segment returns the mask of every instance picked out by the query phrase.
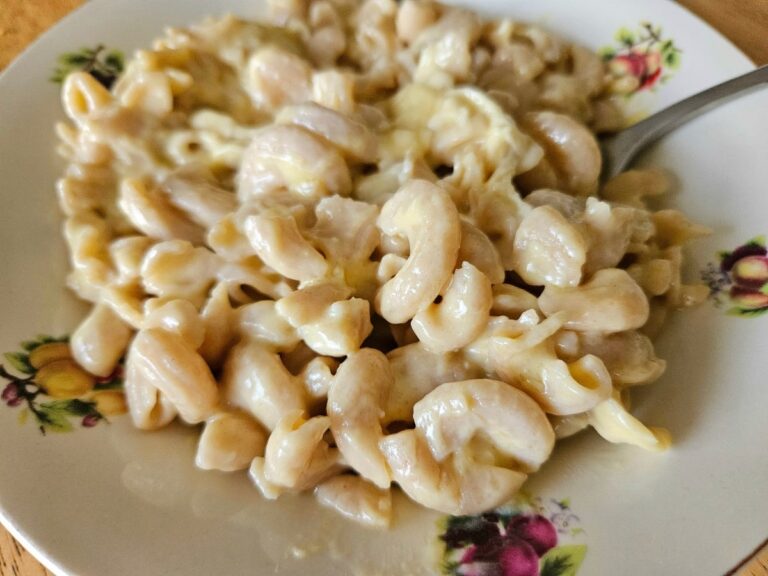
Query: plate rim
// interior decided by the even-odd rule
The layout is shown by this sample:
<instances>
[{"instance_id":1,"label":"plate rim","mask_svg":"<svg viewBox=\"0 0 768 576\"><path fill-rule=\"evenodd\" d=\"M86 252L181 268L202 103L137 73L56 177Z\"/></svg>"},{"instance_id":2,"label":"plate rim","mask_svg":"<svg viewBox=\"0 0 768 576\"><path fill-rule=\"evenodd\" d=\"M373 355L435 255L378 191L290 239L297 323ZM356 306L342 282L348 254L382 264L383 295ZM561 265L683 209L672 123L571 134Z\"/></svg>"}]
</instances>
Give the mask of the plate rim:
<instances>
[{"instance_id":1,"label":"plate rim","mask_svg":"<svg viewBox=\"0 0 768 576\"><path fill-rule=\"evenodd\" d=\"M113 0L88 0L65 15L44 31L25 47L0 73L0 93L7 89L17 73L26 72L30 58L41 50L46 50L45 44L50 41L52 36L63 27L85 16L97 7L108 5ZM38 544L33 537L19 529L0 498L0 524L38 561L48 570L57 576L74 576L74 573L68 571L52 556L45 552L42 543ZM758 67L754 60L728 37L688 7L674 0L663 0L668 4L674 5L685 17L693 20L719 37L753 69ZM734 570L747 563L762 548L762 544L758 548L736 561ZM510 10L514 10L514 5L510 5ZM255 0L260 3L265 0ZM225 13L226 9L218 12Z\"/></svg>"}]
</instances>

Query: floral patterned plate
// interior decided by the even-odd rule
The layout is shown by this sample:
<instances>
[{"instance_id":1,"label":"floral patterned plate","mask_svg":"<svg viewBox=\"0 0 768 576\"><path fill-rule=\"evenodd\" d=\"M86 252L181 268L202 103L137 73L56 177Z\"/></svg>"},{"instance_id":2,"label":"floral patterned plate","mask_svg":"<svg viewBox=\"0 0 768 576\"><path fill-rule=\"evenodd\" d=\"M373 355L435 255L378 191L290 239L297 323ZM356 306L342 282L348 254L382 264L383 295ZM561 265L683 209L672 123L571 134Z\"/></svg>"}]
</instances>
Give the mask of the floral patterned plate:
<instances>
[{"instance_id":1,"label":"floral patterned plate","mask_svg":"<svg viewBox=\"0 0 768 576\"><path fill-rule=\"evenodd\" d=\"M442 574L526 576L624 575L719 576L734 567L768 535L768 460L764 446L768 433L765 338L768 333L768 261L763 235L768 232L768 91L752 93L677 130L652 149L640 162L672 170L680 180L671 203L716 231L690 252L689 277L701 276L712 288L711 302L676 316L657 344L670 365L664 377L641 396L635 408L644 420L671 429L675 447L661 455L606 443L589 432L564 442L518 500L483 516L448 518L422 510L397 497L394 528L382 533L349 524L305 497L285 497L276 502L263 501L244 476L199 472L193 467L194 435L180 426L155 435L136 432L122 415L121 373L95 380L72 361L65 338L31 338L36 334L67 335L84 310L62 287L67 267L53 187L58 170L52 126L61 116L57 85L48 81L72 68L87 68L104 84L118 75L123 54L148 44L166 25L184 25L225 9L255 17L261 4L255 0L94 0L52 29L0 77L0 182L3 207L0 228L0 351L4 351L0 413L0 513L3 523L55 573L87 575L183 574L187 576L257 574ZM669 0L481 0L470 2L474 8L537 22L602 52L625 93L628 112L637 118L753 67L746 57L709 27Z\"/></svg>"}]
</instances>

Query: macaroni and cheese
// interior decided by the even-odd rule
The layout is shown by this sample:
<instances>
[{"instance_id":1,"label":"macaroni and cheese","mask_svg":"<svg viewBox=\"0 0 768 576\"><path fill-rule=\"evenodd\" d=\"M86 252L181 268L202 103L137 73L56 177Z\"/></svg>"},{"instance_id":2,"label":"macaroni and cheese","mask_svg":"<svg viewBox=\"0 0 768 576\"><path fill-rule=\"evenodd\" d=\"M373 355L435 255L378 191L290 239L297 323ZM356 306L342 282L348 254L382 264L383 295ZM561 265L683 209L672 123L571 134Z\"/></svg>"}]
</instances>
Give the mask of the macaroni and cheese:
<instances>
[{"instance_id":1,"label":"macaroni and cheese","mask_svg":"<svg viewBox=\"0 0 768 576\"><path fill-rule=\"evenodd\" d=\"M700 302L707 290L681 282L681 244L706 232L675 210L650 211L645 201L669 187L664 175L655 171L630 171L600 185L601 157L595 134L623 126L608 73L597 55L509 17L490 20L427 0L271 0L269 20L259 24L228 16L168 31L147 50L139 50L110 92L86 72L71 73L61 96L70 122L57 125L61 153L69 164L57 187L72 265L67 284L94 308L71 338L75 358L95 375L108 375L125 356L125 391L134 425L152 431L177 420L202 427L196 461L202 470L247 471L265 498L306 490L347 517L378 527L390 523L392 485L423 505L450 514L474 514L502 504L548 459L556 440L592 426L605 439L659 451L670 443L666 431L643 425L627 411L630 389L656 380L666 368L650 341L671 309Z\"/></svg>"}]
</instances>

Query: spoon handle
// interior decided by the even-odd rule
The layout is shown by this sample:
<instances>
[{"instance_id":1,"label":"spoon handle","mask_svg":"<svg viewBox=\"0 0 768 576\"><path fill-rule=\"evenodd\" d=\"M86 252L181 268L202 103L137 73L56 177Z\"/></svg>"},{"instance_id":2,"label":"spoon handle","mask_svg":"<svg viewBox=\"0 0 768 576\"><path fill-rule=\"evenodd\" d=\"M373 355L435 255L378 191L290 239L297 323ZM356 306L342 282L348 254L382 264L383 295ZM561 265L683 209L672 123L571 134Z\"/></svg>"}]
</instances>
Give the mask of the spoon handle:
<instances>
[{"instance_id":1,"label":"spoon handle","mask_svg":"<svg viewBox=\"0 0 768 576\"><path fill-rule=\"evenodd\" d=\"M604 144L605 177L609 178L623 171L640 150L679 125L756 86L768 82L768 64L757 69L702 91L678 102L606 140Z\"/></svg>"}]
</instances>

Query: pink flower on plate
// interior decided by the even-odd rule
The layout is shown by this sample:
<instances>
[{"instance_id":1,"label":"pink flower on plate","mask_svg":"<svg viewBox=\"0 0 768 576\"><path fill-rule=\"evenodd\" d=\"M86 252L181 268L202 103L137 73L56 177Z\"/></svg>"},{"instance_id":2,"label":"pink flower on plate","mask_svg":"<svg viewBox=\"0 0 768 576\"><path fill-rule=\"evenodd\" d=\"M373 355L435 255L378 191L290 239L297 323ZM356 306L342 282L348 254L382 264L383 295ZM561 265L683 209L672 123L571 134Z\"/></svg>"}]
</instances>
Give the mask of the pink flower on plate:
<instances>
[{"instance_id":1,"label":"pink flower on plate","mask_svg":"<svg viewBox=\"0 0 768 576\"><path fill-rule=\"evenodd\" d=\"M541 515L537 514L532 516L524 515L517 516L512 519L507 528L507 538L516 537L528 543L535 551L538 556L541 556L549 550L557 545L558 538L557 531L550 520Z\"/></svg>"},{"instance_id":2,"label":"pink flower on plate","mask_svg":"<svg viewBox=\"0 0 768 576\"><path fill-rule=\"evenodd\" d=\"M577 525L581 520L571 511L569 500L542 499L521 494L518 499L494 510L476 515L447 517L440 538L444 545L442 573L449 576L566 576L576 576L586 553L587 547L573 540L585 532Z\"/></svg>"},{"instance_id":3,"label":"pink flower on plate","mask_svg":"<svg viewBox=\"0 0 768 576\"><path fill-rule=\"evenodd\" d=\"M654 86L661 76L663 69L661 63L661 55L657 52L644 52L640 50L633 50L628 53L618 55L610 62L610 68L613 73L619 76L629 76L634 77L637 81L637 86L636 90L648 89Z\"/></svg>"},{"instance_id":4,"label":"pink flower on plate","mask_svg":"<svg viewBox=\"0 0 768 576\"><path fill-rule=\"evenodd\" d=\"M501 576L539 576L539 556L533 546L521 539L512 537L507 539L504 549L500 553L498 562L501 569Z\"/></svg>"},{"instance_id":5,"label":"pink flower on plate","mask_svg":"<svg viewBox=\"0 0 768 576\"><path fill-rule=\"evenodd\" d=\"M6 402L8 406L13 407L17 406L22 403L22 398L20 397L18 384L14 382L10 382L3 390L2 395L2 400Z\"/></svg>"},{"instance_id":6,"label":"pink flower on plate","mask_svg":"<svg viewBox=\"0 0 768 576\"><path fill-rule=\"evenodd\" d=\"M467 547L464 551L459 561L461 565L462 564L468 564L473 562L475 558L477 552L478 546L473 544Z\"/></svg>"}]
</instances>

